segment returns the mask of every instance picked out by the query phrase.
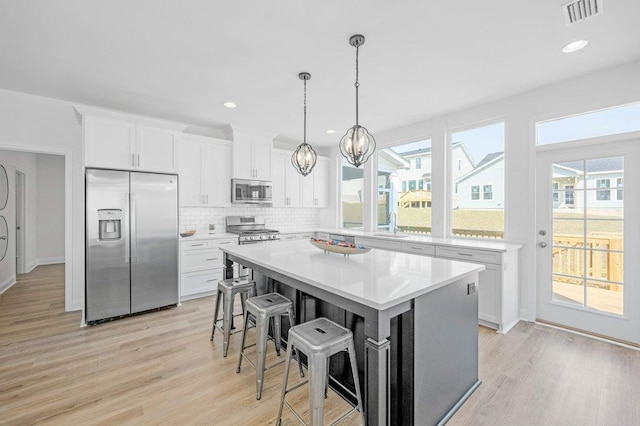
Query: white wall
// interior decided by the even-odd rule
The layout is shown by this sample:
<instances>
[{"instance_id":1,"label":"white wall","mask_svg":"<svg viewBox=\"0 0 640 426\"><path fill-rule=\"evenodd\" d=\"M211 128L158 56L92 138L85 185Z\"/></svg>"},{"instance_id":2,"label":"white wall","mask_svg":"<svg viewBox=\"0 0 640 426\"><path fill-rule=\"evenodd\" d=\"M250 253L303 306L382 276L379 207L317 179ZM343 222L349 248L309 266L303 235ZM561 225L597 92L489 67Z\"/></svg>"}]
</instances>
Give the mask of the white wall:
<instances>
[{"instance_id":1,"label":"white wall","mask_svg":"<svg viewBox=\"0 0 640 426\"><path fill-rule=\"evenodd\" d=\"M38 265L64 262L65 239L64 204L65 191L64 184L65 180L64 157L59 155L36 154L37 169L36 198L37 209L35 213L36 229L35 258Z\"/></svg>"},{"instance_id":2,"label":"white wall","mask_svg":"<svg viewBox=\"0 0 640 426\"><path fill-rule=\"evenodd\" d=\"M449 226L447 214L450 207L449 197L451 189L444 166L448 161L447 133L455 129L501 120L506 122L505 172L506 176L506 241L521 243L523 247L520 252L519 282L521 317L531 320L535 319L536 248L535 173L535 122L632 102L640 101L640 85L637 80L640 73L640 60L632 63L608 69L493 102L427 120L387 132L375 134L379 147L431 138L433 149L433 186L432 223L434 236L443 236ZM371 168L372 164L365 166Z\"/></svg>"},{"instance_id":3,"label":"white wall","mask_svg":"<svg viewBox=\"0 0 640 426\"><path fill-rule=\"evenodd\" d=\"M65 224L73 224L70 234L65 237L65 254L67 265L65 272L65 306L67 310L83 309L84 303L84 179L82 163L82 137L80 121L70 103L53 99L15 92L0 89L0 149L58 154L64 155L70 162L65 164L65 180L71 189L68 200L69 205L65 204Z\"/></svg>"}]
</instances>

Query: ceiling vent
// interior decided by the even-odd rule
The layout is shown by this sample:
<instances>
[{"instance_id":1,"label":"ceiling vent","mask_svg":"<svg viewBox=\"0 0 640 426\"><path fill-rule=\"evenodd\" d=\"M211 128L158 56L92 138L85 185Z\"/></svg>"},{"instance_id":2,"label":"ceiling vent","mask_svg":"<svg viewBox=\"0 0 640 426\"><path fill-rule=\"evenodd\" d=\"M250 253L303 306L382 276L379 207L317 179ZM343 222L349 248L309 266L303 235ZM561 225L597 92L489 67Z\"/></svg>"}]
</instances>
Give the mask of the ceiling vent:
<instances>
[{"instance_id":1,"label":"ceiling vent","mask_svg":"<svg viewBox=\"0 0 640 426\"><path fill-rule=\"evenodd\" d=\"M570 25L598 15L603 12L603 0L577 0L562 6L566 25Z\"/></svg>"}]
</instances>

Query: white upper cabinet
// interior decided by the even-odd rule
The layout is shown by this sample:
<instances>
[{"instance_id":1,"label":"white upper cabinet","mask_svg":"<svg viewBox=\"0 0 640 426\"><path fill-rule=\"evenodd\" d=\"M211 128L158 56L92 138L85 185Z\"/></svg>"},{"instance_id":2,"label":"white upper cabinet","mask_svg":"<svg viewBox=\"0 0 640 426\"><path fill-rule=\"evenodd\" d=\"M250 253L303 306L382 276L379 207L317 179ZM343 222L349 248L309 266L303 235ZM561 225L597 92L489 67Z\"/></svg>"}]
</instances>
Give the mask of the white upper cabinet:
<instances>
[{"instance_id":1,"label":"white upper cabinet","mask_svg":"<svg viewBox=\"0 0 640 426\"><path fill-rule=\"evenodd\" d=\"M183 134L179 146L179 168L180 206L226 206L230 204L230 190L231 174L230 165L232 153L231 143L228 141L195 135Z\"/></svg>"},{"instance_id":2,"label":"white upper cabinet","mask_svg":"<svg viewBox=\"0 0 640 426\"><path fill-rule=\"evenodd\" d=\"M291 162L291 156L292 152L284 150L273 149L272 159L273 207L301 207L301 175L296 171Z\"/></svg>"},{"instance_id":3,"label":"white upper cabinet","mask_svg":"<svg viewBox=\"0 0 640 426\"><path fill-rule=\"evenodd\" d=\"M229 139L233 140L233 170L232 174L234 178L261 180L272 180L271 158L274 134L232 125L227 128L226 132Z\"/></svg>"},{"instance_id":4,"label":"white upper cabinet","mask_svg":"<svg viewBox=\"0 0 640 426\"><path fill-rule=\"evenodd\" d=\"M330 162L328 158L318 156L316 165L308 176L302 178L302 206L307 207L324 208L328 206L329 182L329 166Z\"/></svg>"},{"instance_id":5,"label":"white upper cabinet","mask_svg":"<svg viewBox=\"0 0 640 426\"><path fill-rule=\"evenodd\" d=\"M123 113L85 106L75 105L75 109L83 116L83 132L84 162L86 167L95 167L168 173L178 173L178 146L180 134L186 126Z\"/></svg>"}]
</instances>

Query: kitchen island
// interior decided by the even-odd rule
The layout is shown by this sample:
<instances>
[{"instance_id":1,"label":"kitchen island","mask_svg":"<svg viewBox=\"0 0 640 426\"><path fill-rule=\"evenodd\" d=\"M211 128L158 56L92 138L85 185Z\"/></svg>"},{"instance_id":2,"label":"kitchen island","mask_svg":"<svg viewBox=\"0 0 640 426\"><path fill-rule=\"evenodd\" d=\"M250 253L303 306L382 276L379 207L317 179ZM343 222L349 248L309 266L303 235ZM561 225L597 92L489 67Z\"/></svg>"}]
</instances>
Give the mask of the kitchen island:
<instances>
[{"instance_id":1,"label":"kitchen island","mask_svg":"<svg viewBox=\"0 0 640 426\"><path fill-rule=\"evenodd\" d=\"M320 251L307 241L300 240L273 244L260 244L222 247L227 278L233 276L232 262L240 263L275 282L275 288L294 300L299 321L306 321L318 316L327 316L354 330L358 367L362 380L365 417L368 425L405 424L435 424L449 419L480 383L478 379L477 295L478 273L483 269L481 265L374 249L365 254L346 256ZM335 369L332 363L332 377Z\"/></svg>"}]
</instances>

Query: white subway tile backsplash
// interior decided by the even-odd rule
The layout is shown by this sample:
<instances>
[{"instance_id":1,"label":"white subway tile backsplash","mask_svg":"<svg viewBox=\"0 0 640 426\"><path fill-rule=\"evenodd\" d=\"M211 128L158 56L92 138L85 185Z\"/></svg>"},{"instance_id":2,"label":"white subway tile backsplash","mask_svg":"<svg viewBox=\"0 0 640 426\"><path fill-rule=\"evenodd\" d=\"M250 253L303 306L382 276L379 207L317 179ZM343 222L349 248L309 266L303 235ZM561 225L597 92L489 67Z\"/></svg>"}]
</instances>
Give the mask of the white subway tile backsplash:
<instances>
[{"instance_id":1,"label":"white subway tile backsplash","mask_svg":"<svg viewBox=\"0 0 640 426\"><path fill-rule=\"evenodd\" d=\"M225 218L228 216L245 215L256 216L264 216L266 223L266 227L272 229L276 229L282 232L288 232L302 230L319 227L320 219L320 210L311 208L289 208L267 207L235 206L233 207L218 208L208 207L184 207L180 208L180 232L190 229L194 229L198 232L208 232L209 224L214 224L216 229L223 232L225 228Z\"/></svg>"}]
</instances>

